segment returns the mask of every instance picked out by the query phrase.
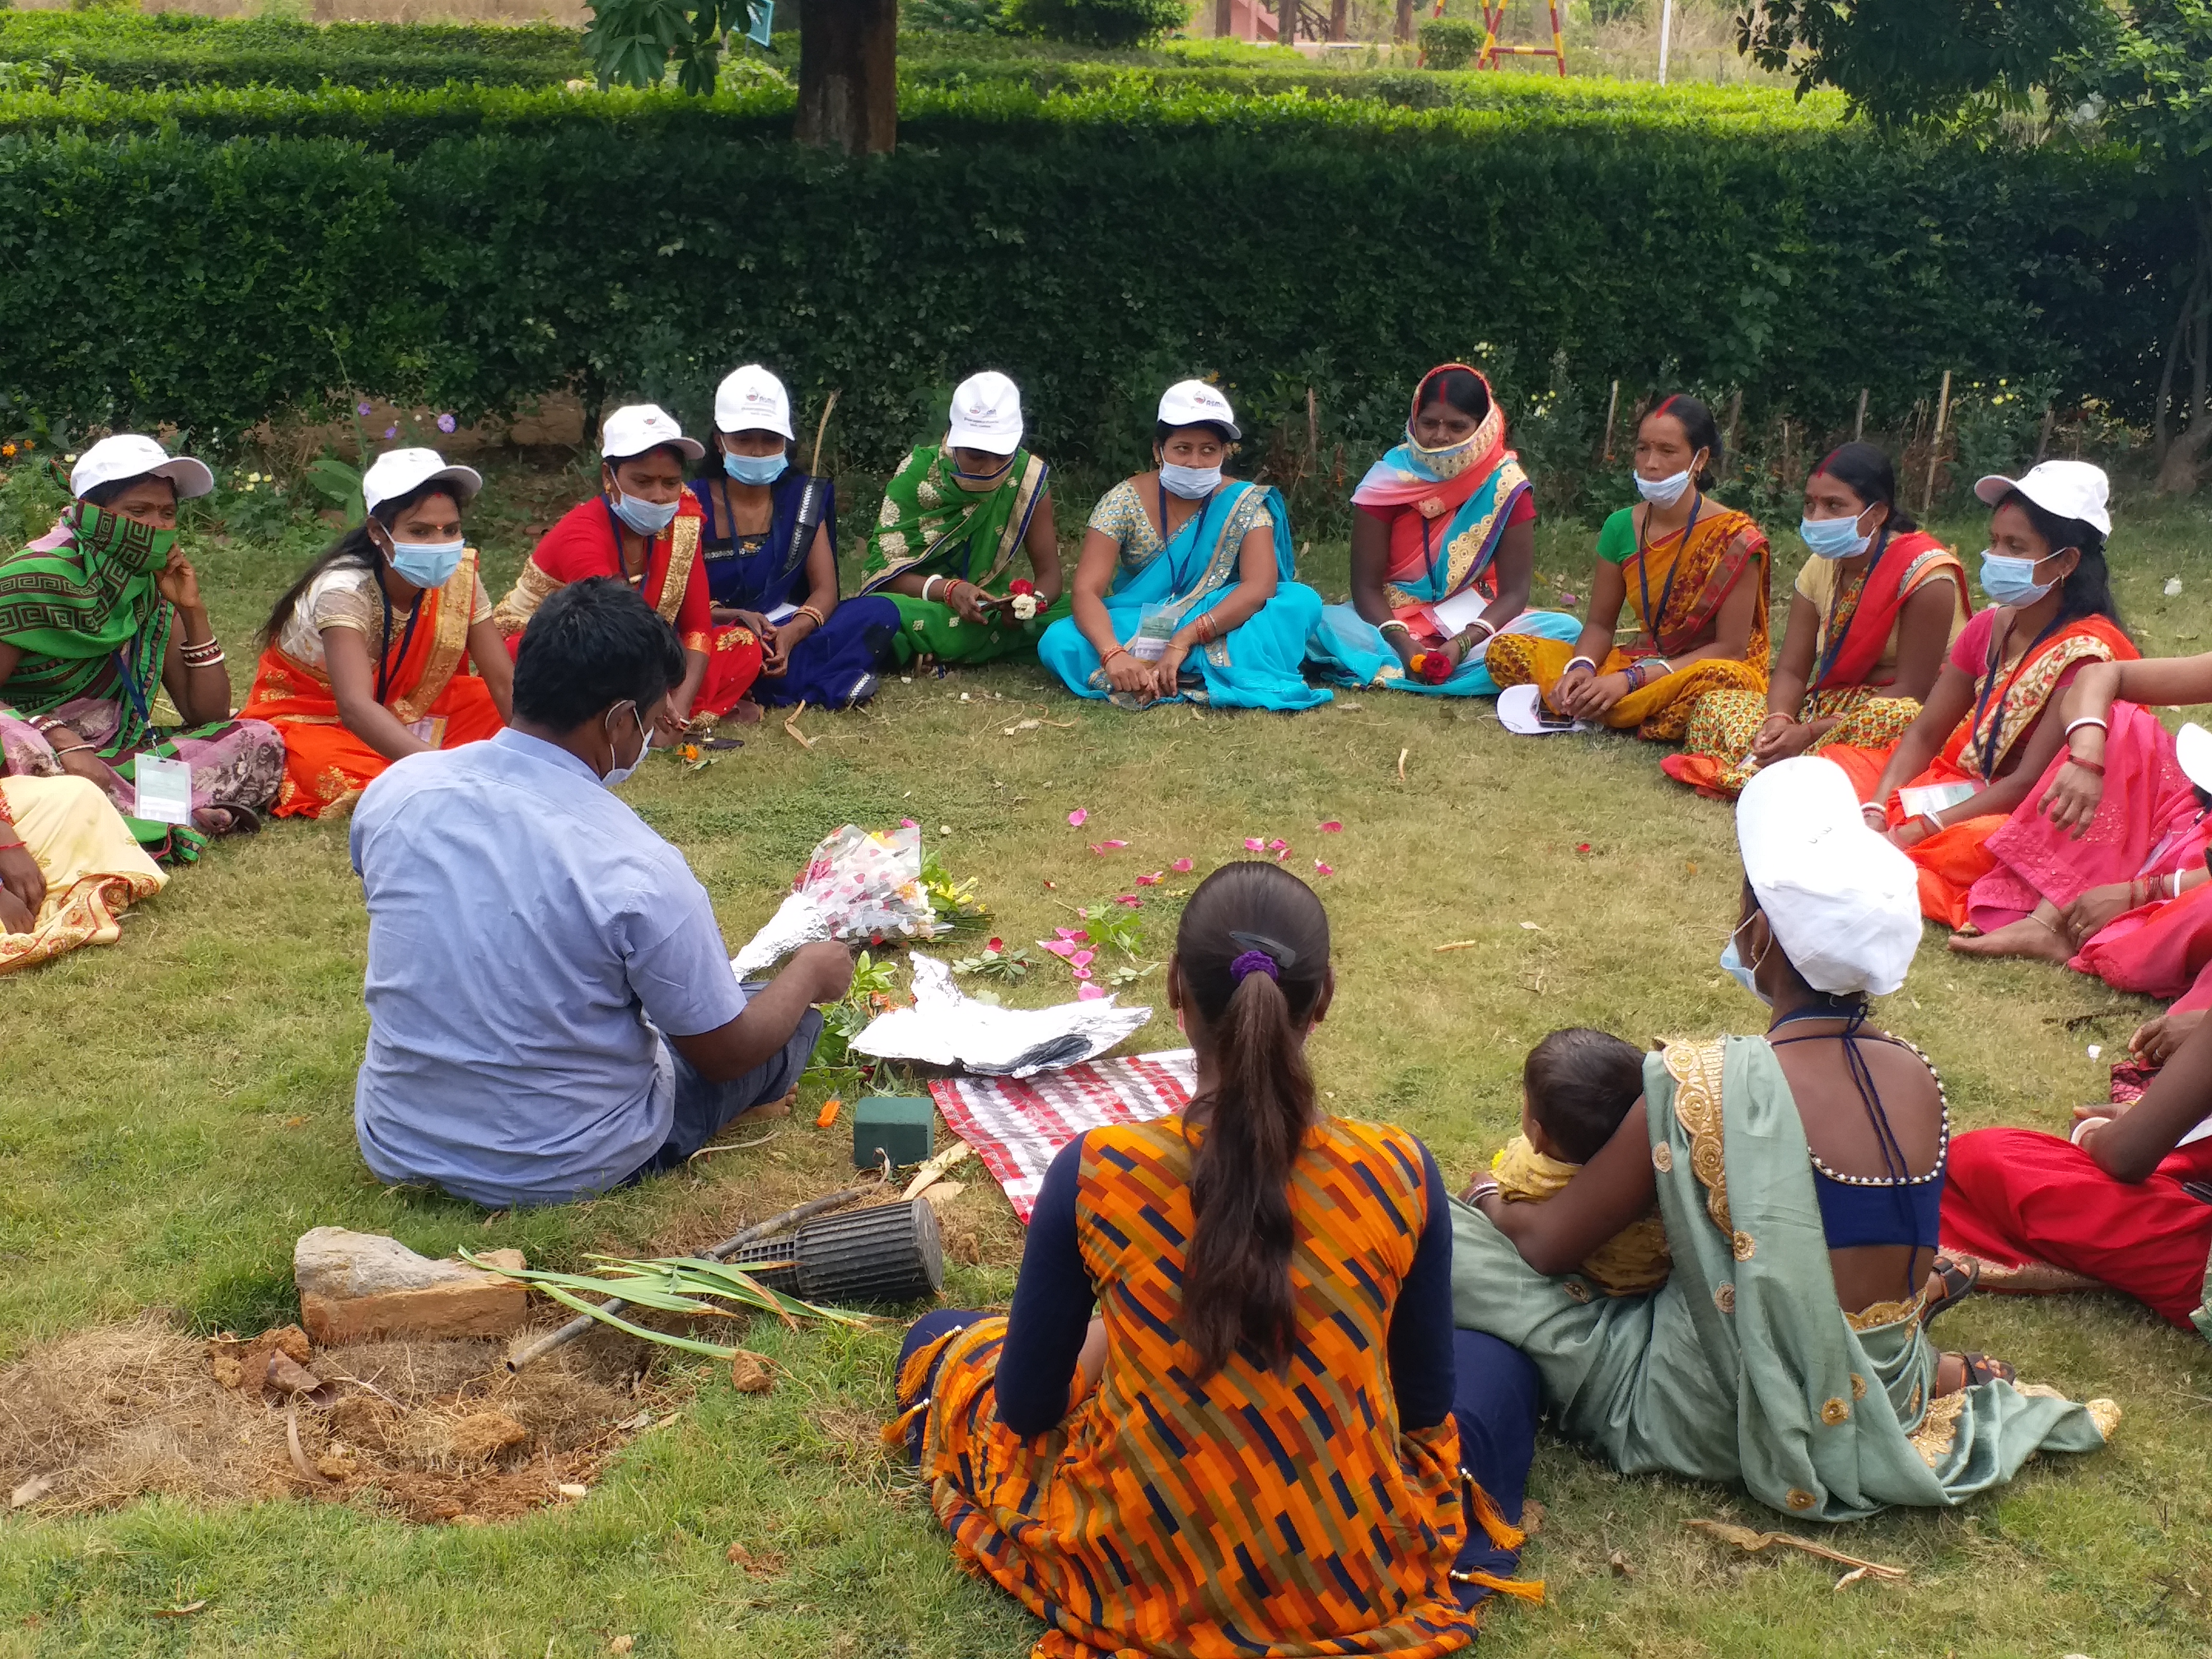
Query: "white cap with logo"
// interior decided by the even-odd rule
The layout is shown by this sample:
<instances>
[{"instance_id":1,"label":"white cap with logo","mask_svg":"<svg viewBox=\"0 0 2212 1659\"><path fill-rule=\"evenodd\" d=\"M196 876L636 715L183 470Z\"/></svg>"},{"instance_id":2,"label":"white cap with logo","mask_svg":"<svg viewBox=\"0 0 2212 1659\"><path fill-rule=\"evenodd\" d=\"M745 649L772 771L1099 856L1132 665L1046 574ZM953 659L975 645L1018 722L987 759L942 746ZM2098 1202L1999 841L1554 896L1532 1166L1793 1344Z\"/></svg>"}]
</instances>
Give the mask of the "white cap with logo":
<instances>
[{"instance_id":1,"label":"white cap with logo","mask_svg":"<svg viewBox=\"0 0 2212 1659\"><path fill-rule=\"evenodd\" d=\"M1745 873L1778 945L1800 975L1816 990L1838 995L1859 992L1886 996L1901 987L1923 936L1917 870L1902 851L1868 825L1849 776L1835 763L1816 756L1800 756L1762 767L1745 787L1739 799L1735 823Z\"/></svg>"},{"instance_id":2,"label":"white cap with logo","mask_svg":"<svg viewBox=\"0 0 2212 1659\"><path fill-rule=\"evenodd\" d=\"M404 447L380 453L362 475L362 485L365 507L371 512L386 501L404 496L434 480L451 483L456 499L465 505L483 488L482 476L469 466L447 464L435 450L426 447Z\"/></svg>"},{"instance_id":3,"label":"white cap with logo","mask_svg":"<svg viewBox=\"0 0 2212 1659\"><path fill-rule=\"evenodd\" d=\"M787 391L779 378L759 365L745 365L732 372L717 387L713 414L716 427L720 432L767 431L789 441L794 438Z\"/></svg>"},{"instance_id":4,"label":"white cap with logo","mask_svg":"<svg viewBox=\"0 0 2212 1659\"><path fill-rule=\"evenodd\" d=\"M1158 420L1171 427L1181 428L1208 423L1223 428L1231 440L1242 438L1229 401L1216 387L1203 380L1188 380L1171 386L1163 396L1158 409Z\"/></svg>"},{"instance_id":5,"label":"white cap with logo","mask_svg":"<svg viewBox=\"0 0 2212 1659\"><path fill-rule=\"evenodd\" d=\"M70 471L70 489L79 499L100 485L153 475L170 479L180 501L209 495L214 489L213 471L202 461L188 456L171 457L154 438L127 433L101 440L81 453Z\"/></svg>"},{"instance_id":6,"label":"white cap with logo","mask_svg":"<svg viewBox=\"0 0 2212 1659\"><path fill-rule=\"evenodd\" d=\"M2039 507L2057 516L2087 523L2104 534L2111 534L2112 522L2108 508L2109 483L2106 472L2094 465L2075 460L2057 459L2042 462L2016 479L1999 475L1984 476L1976 483L1975 495L1985 504L1994 507L2009 492L2015 489Z\"/></svg>"},{"instance_id":7,"label":"white cap with logo","mask_svg":"<svg viewBox=\"0 0 2212 1659\"><path fill-rule=\"evenodd\" d=\"M628 459L662 447L674 447L693 462L703 457L705 448L700 442L684 434L678 423L657 404L641 404L619 407L606 417L603 425L601 453L610 462Z\"/></svg>"},{"instance_id":8,"label":"white cap with logo","mask_svg":"<svg viewBox=\"0 0 2212 1659\"><path fill-rule=\"evenodd\" d=\"M1009 377L996 371L983 371L967 379L957 388L951 401L948 444L953 447L974 449L997 455L1010 455L1019 449L1025 426L1018 388Z\"/></svg>"},{"instance_id":9,"label":"white cap with logo","mask_svg":"<svg viewBox=\"0 0 2212 1659\"><path fill-rule=\"evenodd\" d=\"M2212 733L2194 721L2183 726L2176 735L2177 758L2181 769L2192 785L2200 789L2212 792Z\"/></svg>"}]
</instances>

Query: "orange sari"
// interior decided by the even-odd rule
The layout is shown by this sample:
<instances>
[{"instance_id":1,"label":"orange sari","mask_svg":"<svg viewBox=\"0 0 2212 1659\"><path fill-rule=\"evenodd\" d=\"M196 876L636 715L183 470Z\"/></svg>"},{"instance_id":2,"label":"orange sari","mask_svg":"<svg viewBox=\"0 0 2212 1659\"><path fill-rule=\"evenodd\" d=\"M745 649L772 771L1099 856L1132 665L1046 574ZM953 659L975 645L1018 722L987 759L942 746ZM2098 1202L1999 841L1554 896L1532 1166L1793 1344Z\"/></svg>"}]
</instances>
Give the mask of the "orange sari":
<instances>
[{"instance_id":1,"label":"orange sari","mask_svg":"<svg viewBox=\"0 0 2212 1659\"><path fill-rule=\"evenodd\" d=\"M2091 616L2077 619L2026 652L2008 672L2002 663L1987 663L1978 689L1975 710L1955 731L1935 761L1902 788L1962 782L1983 790L2009 770L2005 763L2027 742L2069 669L2088 660L2133 660L2140 655L2132 642L2107 617ZM1966 926L1969 890L1996 866L1984 843L2009 820L2009 812L1986 813L1952 823L1905 850L1917 867L1923 915L1956 929ZM1875 750L1835 744L1821 750L1822 756L1844 768L1863 800L1871 801L1896 744ZM1909 817L1898 796L1885 803L1893 829Z\"/></svg>"},{"instance_id":2,"label":"orange sari","mask_svg":"<svg viewBox=\"0 0 2212 1659\"><path fill-rule=\"evenodd\" d=\"M467 636L477 586L477 553L471 548L443 588L422 594L414 625L387 644L380 672L386 690L386 706L396 719L438 749L492 737L503 725L486 683L467 665ZM300 662L271 643L260 656L243 718L263 720L277 727L286 741L286 769L273 811L277 815L313 817L349 810L362 790L392 763L344 726L326 672Z\"/></svg>"},{"instance_id":3,"label":"orange sari","mask_svg":"<svg viewBox=\"0 0 2212 1659\"><path fill-rule=\"evenodd\" d=\"M1602 724L1650 740L1674 741L1682 738L1696 700L1710 691L1741 689L1765 694L1771 652L1768 542L1753 520L1740 511L1717 507L1696 517L1693 524L1626 556L1620 566L1639 632L1626 647L1614 647L1598 666L1600 675L1620 672L1644 658L1682 653L1698 644L1740 580L1755 583L1755 611L1743 659L1712 658L1687 665L1627 694L1601 717ZM1575 655L1572 642L1523 635L1501 635L1490 641L1486 664L1498 687L1534 682L1546 699Z\"/></svg>"}]
</instances>

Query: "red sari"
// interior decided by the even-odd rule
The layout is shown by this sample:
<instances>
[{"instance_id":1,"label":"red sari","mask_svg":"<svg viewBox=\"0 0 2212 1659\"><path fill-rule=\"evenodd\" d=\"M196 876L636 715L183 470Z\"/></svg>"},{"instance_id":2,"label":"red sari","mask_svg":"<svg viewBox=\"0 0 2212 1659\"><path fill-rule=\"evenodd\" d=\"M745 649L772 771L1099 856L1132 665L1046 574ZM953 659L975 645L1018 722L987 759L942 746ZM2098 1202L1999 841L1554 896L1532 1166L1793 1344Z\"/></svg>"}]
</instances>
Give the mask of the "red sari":
<instances>
[{"instance_id":1,"label":"red sari","mask_svg":"<svg viewBox=\"0 0 2212 1659\"><path fill-rule=\"evenodd\" d=\"M704 655L708 665L692 704L693 714L725 715L746 695L759 674L763 654L760 641L744 626L714 624L701 543L703 519L696 495L686 489L680 500L678 516L652 545L641 578L633 585L642 599L676 629L684 650ZM624 579L619 521L605 496L595 496L572 508L544 534L519 574L515 586L494 612L513 655L528 622L548 596L571 582L598 575Z\"/></svg>"},{"instance_id":2,"label":"red sari","mask_svg":"<svg viewBox=\"0 0 2212 1659\"><path fill-rule=\"evenodd\" d=\"M1994 607L1978 614L1954 645L1951 665L1977 677L1975 711L1955 731L1936 761L1903 787L1966 782L1980 791L2004 774L2004 760L2025 747L2051 704L2086 661L2136 659L2140 653L2117 625L2101 616L2080 617L2031 647L2008 669L1992 658L1995 623L2002 612ZM1956 929L1967 925L1970 890L1997 865L1985 843L2008 822L2009 814L1991 813L1954 823L1905 850L1918 869L1923 915ZM1870 802L1896 744L1876 749L1831 744L1821 755L1844 768L1863 800ZM1908 817L1899 799L1885 803L1893 828Z\"/></svg>"},{"instance_id":3,"label":"red sari","mask_svg":"<svg viewBox=\"0 0 2212 1659\"><path fill-rule=\"evenodd\" d=\"M492 737L504 726L487 685L468 663L467 636L477 600L477 565L475 550L469 548L445 586L420 595L414 624L389 643L379 671L386 688L386 707L398 721L441 750ZM313 818L349 808L363 789L392 763L344 726L326 672L294 659L273 643L264 649L241 719L262 720L278 728L285 742L285 766L273 812Z\"/></svg>"}]
</instances>

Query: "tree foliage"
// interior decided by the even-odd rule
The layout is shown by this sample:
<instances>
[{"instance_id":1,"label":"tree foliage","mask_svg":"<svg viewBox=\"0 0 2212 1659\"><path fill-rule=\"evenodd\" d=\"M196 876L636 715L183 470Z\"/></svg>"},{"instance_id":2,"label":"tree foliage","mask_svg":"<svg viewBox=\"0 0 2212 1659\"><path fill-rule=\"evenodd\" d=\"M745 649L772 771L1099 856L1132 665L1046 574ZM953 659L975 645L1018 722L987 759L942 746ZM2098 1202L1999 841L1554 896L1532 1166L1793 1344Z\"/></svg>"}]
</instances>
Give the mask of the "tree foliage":
<instances>
[{"instance_id":1,"label":"tree foliage","mask_svg":"<svg viewBox=\"0 0 2212 1659\"><path fill-rule=\"evenodd\" d=\"M1139 46L1185 24L1189 12L1186 0L1007 0L1006 21L1018 30L1074 44L1114 48Z\"/></svg>"},{"instance_id":2,"label":"tree foliage","mask_svg":"<svg viewBox=\"0 0 2212 1659\"><path fill-rule=\"evenodd\" d=\"M678 70L678 83L684 93L704 97L715 90L726 37L750 27L752 14L750 0L594 0L592 20L584 33L584 45L602 86L617 84L643 88L660 85L672 60Z\"/></svg>"}]
</instances>

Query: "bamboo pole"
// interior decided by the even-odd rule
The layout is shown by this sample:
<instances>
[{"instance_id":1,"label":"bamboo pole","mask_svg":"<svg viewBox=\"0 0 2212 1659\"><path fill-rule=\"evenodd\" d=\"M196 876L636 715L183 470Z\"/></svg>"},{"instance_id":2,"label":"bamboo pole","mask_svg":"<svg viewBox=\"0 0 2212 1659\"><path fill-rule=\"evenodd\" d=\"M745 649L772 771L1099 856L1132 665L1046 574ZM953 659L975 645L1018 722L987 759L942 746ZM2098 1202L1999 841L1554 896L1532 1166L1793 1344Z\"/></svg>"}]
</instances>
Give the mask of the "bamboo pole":
<instances>
[{"instance_id":1,"label":"bamboo pole","mask_svg":"<svg viewBox=\"0 0 2212 1659\"><path fill-rule=\"evenodd\" d=\"M1863 387L1859 397L1853 433L1853 441L1859 441L1863 440L1869 399L1869 390Z\"/></svg>"},{"instance_id":2,"label":"bamboo pole","mask_svg":"<svg viewBox=\"0 0 2212 1659\"><path fill-rule=\"evenodd\" d=\"M1920 513L1924 517L1932 507L1933 494L1941 462L1942 445L1947 422L1948 401L1953 376L1951 370L1946 369L1942 379L1927 473Z\"/></svg>"},{"instance_id":3,"label":"bamboo pole","mask_svg":"<svg viewBox=\"0 0 2212 1659\"><path fill-rule=\"evenodd\" d=\"M2035 460L2039 464L2046 457L2055 422L2055 403L2047 404L2042 424Z\"/></svg>"},{"instance_id":4,"label":"bamboo pole","mask_svg":"<svg viewBox=\"0 0 2212 1659\"><path fill-rule=\"evenodd\" d=\"M1620 381L1616 377L1612 382L1601 453L1604 462L1610 463L1613 458L1613 442L1619 398Z\"/></svg>"}]
</instances>

